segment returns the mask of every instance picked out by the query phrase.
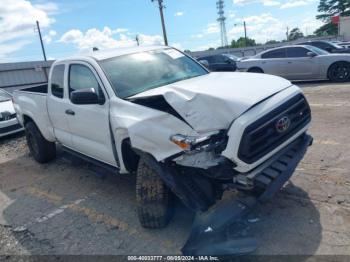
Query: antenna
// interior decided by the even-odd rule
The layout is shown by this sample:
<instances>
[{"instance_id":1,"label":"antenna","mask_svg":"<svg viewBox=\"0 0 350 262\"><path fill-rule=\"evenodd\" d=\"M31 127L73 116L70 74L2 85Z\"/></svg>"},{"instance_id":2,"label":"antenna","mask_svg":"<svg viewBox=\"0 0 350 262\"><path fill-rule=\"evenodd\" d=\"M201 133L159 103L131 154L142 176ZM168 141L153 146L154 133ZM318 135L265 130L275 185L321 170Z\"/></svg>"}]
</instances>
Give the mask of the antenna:
<instances>
[{"instance_id":1,"label":"antenna","mask_svg":"<svg viewBox=\"0 0 350 262\"><path fill-rule=\"evenodd\" d=\"M224 15L224 0L218 0L216 3L217 8L219 17L217 20L220 24L221 38L221 46L223 47L228 46L228 44L226 28L225 22L226 18Z\"/></svg>"}]
</instances>

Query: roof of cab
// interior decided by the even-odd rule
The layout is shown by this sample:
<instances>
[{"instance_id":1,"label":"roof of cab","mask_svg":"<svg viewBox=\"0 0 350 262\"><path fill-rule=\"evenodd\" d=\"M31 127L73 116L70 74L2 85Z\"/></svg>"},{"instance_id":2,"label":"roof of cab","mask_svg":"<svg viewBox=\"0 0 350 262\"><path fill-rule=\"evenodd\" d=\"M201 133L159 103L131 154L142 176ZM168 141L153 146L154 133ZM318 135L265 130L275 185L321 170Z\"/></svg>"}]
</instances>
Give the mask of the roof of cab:
<instances>
[{"instance_id":1,"label":"roof of cab","mask_svg":"<svg viewBox=\"0 0 350 262\"><path fill-rule=\"evenodd\" d=\"M135 47L117 48L116 49L102 50L92 51L84 54L80 54L69 57L55 61L57 62L69 60L75 60L83 59L89 57L91 57L97 60L102 60L114 57L140 52L149 51L160 49L169 48L168 46L139 46Z\"/></svg>"}]
</instances>

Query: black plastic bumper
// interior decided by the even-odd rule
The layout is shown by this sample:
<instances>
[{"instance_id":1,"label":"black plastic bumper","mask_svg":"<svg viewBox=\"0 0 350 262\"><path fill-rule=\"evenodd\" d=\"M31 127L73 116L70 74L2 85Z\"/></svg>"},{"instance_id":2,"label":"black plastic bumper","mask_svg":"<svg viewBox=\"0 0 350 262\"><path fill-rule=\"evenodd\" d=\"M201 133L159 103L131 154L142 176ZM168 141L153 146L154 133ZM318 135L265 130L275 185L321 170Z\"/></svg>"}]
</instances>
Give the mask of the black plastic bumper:
<instances>
[{"instance_id":1,"label":"black plastic bumper","mask_svg":"<svg viewBox=\"0 0 350 262\"><path fill-rule=\"evenodd\" d=\"M225 232L226 228L239 219L249 211L259 202L265 201L272 198L275 193L279 191L284 184L289 180L298 164L303 157L313 140L311 136L304 134L286 147L273 157L257 168L259 172L255 174L252 178L257 187L261 188L261 194L256 196L234 196L230 199L223 199L217 203L207 211L203 213L198 213L195 220L189 237L182 249L183 254L188 255L227 255L242 254L254 251L257 247L257 241L251 238L239 239L227 239Z\"/></svg>"}]
</instances>

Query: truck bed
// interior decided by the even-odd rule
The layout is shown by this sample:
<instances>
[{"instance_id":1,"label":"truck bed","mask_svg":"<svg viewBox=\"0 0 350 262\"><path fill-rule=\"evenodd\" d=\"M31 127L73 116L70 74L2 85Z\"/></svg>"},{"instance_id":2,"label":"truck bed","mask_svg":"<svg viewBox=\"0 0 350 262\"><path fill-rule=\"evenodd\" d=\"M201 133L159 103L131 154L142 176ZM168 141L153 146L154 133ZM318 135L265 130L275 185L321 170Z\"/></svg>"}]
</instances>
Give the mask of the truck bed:
<instances>
[{"instance_id":1,"label":"truck bed","mask_svg":"<svg viewBox=\"0 0 350 262\"><path fill-rule=\"evenodd\" d=\"M14 91L13 95L14 101L14 105L17 115L17 117L21 125L25 125L25 119L28 118L32 119L39 129L43 135L47 140L52 141L54 137L52 128L47 109L47 101L46 101L48 90L48 84L39 84L41 85L34 86L20 90Z\"/></svg>"},{"instance_id":2,"label":"truck bed","mask_svg":"<svg viewBox=\"0 0 350 262\"><path fill-rule=\"evenodd\" d=\"M18 90L17 93L18 91L21 92L27 92L36 93L47 94L48 90L48 84L39 84L41 85L31 86L31 87Z\"/></svg>"}]
</instances>

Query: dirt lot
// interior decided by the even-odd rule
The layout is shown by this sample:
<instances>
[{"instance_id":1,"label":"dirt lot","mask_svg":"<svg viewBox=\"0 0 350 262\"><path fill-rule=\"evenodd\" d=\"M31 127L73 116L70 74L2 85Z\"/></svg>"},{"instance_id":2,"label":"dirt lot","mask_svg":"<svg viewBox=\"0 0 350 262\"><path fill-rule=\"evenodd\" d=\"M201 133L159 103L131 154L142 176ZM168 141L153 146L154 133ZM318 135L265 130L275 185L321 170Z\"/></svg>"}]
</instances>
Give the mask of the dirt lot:
<instances>
[{"instance_id":1,"label":"dirt lot","mask_svg":"<svg viewBox=\"0 0 350 262\"><path fill-rule=\"evenodd\" d=\"M144 230L138 223L135 206L135 176L112 175L61 152L56 160L48 164L39 165L31 158L22 135L19 135L0 140L0 255L11 254L179 254L192 224L193 215L178 203L176 215L167 228L162 230ZM332 84L325 82L300 84L308 98L313 111L313 122L310 132L315 138L314 144L310 149L291 180L272 202L258 207L249 217L259 219L242 221L239 234L245 236L256 236L260 242L256 254L350 254L350 89L350 84Z\"/></svg>"}]
</instances>

